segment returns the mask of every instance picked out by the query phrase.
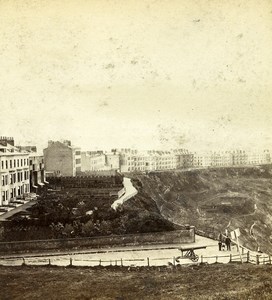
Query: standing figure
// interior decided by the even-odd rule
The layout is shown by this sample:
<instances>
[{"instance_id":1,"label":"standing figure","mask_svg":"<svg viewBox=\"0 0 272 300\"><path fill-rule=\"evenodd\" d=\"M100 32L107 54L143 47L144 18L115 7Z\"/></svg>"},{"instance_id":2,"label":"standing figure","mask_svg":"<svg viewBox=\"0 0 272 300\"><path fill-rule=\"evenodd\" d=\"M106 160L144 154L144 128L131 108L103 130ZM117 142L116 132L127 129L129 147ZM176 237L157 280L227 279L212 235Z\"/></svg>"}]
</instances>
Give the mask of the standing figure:
<instances>
[{"instance_id":1,"label":"standing figure","mask_svg":"<svg viewBox=\"0 0 272 300\"><path fill-rule=\"evenodd\" d=\"M231 246L230 248L231 243L231 239L227 236L225 240L225 243L227 247L227 250L231 251Z\"/></svg>"},{"instance_id":2,"label":"standing figure","mask_svg":"<svg viewBox=\"0 0 272 300\"><path fill-rule=\"evenodd\" d=\"M218 237L218 241L219 251L221 251L222 245L223 236L221 232Z\"/></svg>"},{"instance_id":3,"label":"standing figure","mask_svg":"<svg viewBox=\"0 0 272 300\"><path fill-rule=\"evenodd\" d=\"M220 251L221 251L222 243L223 242L219 240L218 242L219 250Z\"/></svg>"}]
</instances>

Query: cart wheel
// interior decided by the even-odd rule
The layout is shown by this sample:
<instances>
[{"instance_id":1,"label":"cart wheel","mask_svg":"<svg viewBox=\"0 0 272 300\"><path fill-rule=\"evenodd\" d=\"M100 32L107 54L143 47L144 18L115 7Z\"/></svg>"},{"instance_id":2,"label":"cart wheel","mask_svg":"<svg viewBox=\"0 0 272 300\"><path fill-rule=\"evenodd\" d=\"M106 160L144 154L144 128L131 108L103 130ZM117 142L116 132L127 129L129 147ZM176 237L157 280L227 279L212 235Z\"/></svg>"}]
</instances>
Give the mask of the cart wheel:
<instances>
[{"instance_id":1,"label":"cart wheel","mask_svg":"<svg viewBox=\"0 0 272 300\"><path fill-rule=\"evenodd\" d=\"M195 256L190 259L194 262L197 262L199 258L198 254L197 256L196 254Z\"/></svg>"}]
</instances>

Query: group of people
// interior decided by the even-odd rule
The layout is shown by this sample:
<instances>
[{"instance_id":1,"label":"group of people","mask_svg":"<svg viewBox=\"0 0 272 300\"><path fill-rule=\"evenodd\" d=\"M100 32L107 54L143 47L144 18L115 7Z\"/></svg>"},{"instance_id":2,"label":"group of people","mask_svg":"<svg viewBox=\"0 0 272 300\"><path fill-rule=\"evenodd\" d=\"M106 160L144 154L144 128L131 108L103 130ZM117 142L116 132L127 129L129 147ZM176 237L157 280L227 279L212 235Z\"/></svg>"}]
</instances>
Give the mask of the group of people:
<instances>
[{"instance_id":1,"label":"group of people","mask_svg":"<svg viewBox=\"0 0 272 300\"><path fill-rule=\"evenodd\" d=\"M230 240L229 236L224 237L222 233L220 233L218 237L218 241L219 251L224 251L226 247L227 252L228 251L231 251L231 238Z\"/></svg>"}]
</instances>

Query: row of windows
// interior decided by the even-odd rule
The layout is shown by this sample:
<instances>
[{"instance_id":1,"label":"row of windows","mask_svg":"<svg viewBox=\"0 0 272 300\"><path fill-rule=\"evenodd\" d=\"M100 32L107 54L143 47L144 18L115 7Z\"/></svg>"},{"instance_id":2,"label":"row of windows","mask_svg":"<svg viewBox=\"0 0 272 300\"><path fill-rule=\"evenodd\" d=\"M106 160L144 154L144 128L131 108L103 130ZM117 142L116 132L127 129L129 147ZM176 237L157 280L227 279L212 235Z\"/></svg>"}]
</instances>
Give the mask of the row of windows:
<instances>
[{"instance_id":1,"label":"row of windows","mask_svg":"<svg viewBox=\"0 0 272 300\"><path fill-rule=\"evenodd\" d=\"M1 168L4 169L14 168L19 167L28 166L29 161L27 160L29 159L11 159L9 160L4 160L6 161L2 160L1 163Z\"/></svg>"},{"instance_id":2,"label":"row of windows","mask_svg":"<svg viewBox=\"0 0 272 300\"><path fill-rule=\"evenodd\" d=\"M152 160L150 159L157 160L162 160L173 161L177 159L176 157L133 157L135 158L131 157L126 158L129 160L139 161L140 160Z\"/></svg>"},{"instance_id":3,"label":"row of windows","mask_svg":"<svg viewBox=\"0 0 272 300\"><path fill-rule=\"evenodd\" d=\"M17 182L20 182L24 180L28 180L29 178L29 171L28 171L20 172L7 175L2 175L1 182L2 186L8 185L9 184L13 184Z\"/></svg>"},{"instance_id":4,"label":"row of windows","mask_svg":"<svg viewBox=\"0 0 272 300\"><path fill-rule=\"evenodd\" d=\"M24 193L28 193L29 191L29 185L23 185L23 186L16 188L18 189L14 188L13 188L9 191L2 191L2 201L4 201L15 198L17 196L23 195Z\"/></svg>"}]
</instances>

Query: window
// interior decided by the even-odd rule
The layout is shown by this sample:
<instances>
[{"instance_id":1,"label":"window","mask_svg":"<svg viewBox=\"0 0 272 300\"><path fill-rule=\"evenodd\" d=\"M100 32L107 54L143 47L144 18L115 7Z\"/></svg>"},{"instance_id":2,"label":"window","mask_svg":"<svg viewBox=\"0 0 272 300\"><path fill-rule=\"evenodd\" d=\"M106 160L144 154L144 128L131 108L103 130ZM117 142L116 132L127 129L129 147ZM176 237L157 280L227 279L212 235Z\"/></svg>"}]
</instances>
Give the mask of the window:
<instances>
[{"instance_id":1,"label":"window","mask_svg":"<svg viewBox=\"0 0 272 300\"><path fill-rule=\"evenodd\" d=\"M19 159L17 159L17 167L19 167Z\"/></svg>"},{"instance_id":2,"label":"window","mask_svg":"<svg viewBox=\"0 0 272 300\"><path fill-rule=\"evenodd\" d=\"M24 159L24 167L26 164L26 159Z\"/></svg>"},{"instance_id":3,"label":"window","mask_svg":"<svg viewBox=\"0 0 272 300\"><path fill-rule=\"evenodd\" d=\"M13 184L13 177L11 173L10 176L10 184Z\"/></svg>"},{"instance_id":4,"label":"window","mask_svg":"<svg viewBox=\"0 0 272 300\"><path fill-rule=\"evenodd\" d=\"M18 182L20 182L20 173L18 172L17 174Z\"/></svg>"},{"instance_id":5,"label":"window","mask_svg":"<svg viewBox=\"0 0 272 300\"><path fill-rule=\"evenodd\" d=\"M1 166L3 170L4 168L4 161L1 161Z\"/></svg>"},{"instance_id":6,"label":"window","mask_svg":"<svg viewBox=\"0 0 272 300\"><path fill-rule=\"evenodd\" d=\"M10 160L10 168L12 168L12 160Z\"/></svg>"},{"instance_id":7,"label":"window","mask_svg":"<svg viewBox=\"0 0 272 300\"><path fill-rule=\"evenodd\" d=\"M5 201L5 193L6 192L2 191L2 201Z\"/></svg>"},{"instance_id":8,"label":"window","mask_svg":"<svg viewBox=\"0 0 272 300\"><path fill-rule=\"evenodd\" d=\"M14 158L14 169L16 166L16 160Z\"/></svg>"},{"instance_id":9,"label":"window","mask_svg":"<svg viewBox=\"0 0 272 300\"><path fill-rule=\"evenodd\" d=\"M21 166L23 166L23 159L21 159Z\"/></svg>"},{"instance_id":10,"label":"window","mask_svg":"<svg viewBox=\"0 0 272 300\"><path fill-rule=\"evenodd\" d=\"M1 180L3 187L5 184L5 176L3 174L1 179L3 180Z\"/></svg>"},{"instance_id":11,"label":"window","mask_svg":"<svg viewBox=\"0 0 272 300\"><path fill-rule=\"evenodd\" d=\"M6 169L8 169L8 161L6 159Z\"/></svg>"}]
</instances>

